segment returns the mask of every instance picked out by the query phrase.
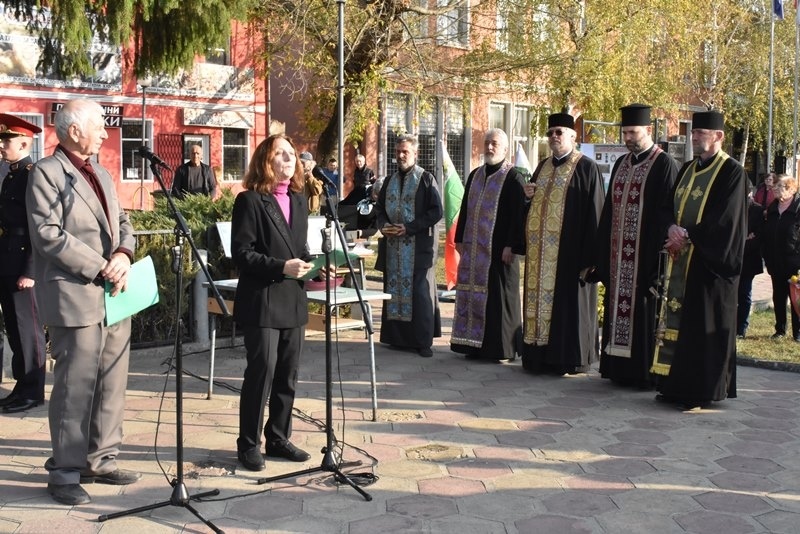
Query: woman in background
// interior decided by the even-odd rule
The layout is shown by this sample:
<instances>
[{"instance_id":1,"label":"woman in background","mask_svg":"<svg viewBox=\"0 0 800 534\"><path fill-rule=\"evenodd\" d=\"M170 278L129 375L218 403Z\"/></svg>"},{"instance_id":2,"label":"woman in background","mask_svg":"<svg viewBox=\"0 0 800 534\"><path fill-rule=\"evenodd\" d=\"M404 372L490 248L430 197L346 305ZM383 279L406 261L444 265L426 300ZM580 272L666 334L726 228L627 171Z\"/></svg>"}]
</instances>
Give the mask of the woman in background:
<instances>
[{"instance_id":1,"label":"woman in background","mask_svg":"<svg viewBox=\"0 0 800 534\"><path fill-rule=\"evenodd\" d=\"M783 174L776 177L775 186L775 200L766 208L766 217L762 234L762 248L764 260L772 281L775 321L775 332L771 338L780 339L785 336L787 323L786 310L789 293L789 277L797 274L800 267L800 197L797 193L797 183L794 177ZM792 333L794 341L800 342L800 318L790 305Z\"/></svg>"},{"instance_id":2,"label":"woman in background","mask_svg":"<svg viewBox=\"0 0 800 534\"><path fill-rule=\"evenodd\" d=\"M240 400L240 428L237 443L238 459L247 470L260 471L266 467L260 449L265 403L269 398L269 414L263 429L267 456L280 457L299 462L308 460L311 456L290 442L292 412L305 327L308 320L307 303L303 282L297 279L308 273L311 266L307 243L308 207L303 192L303 169L291 139L281 133L265 139L256 149L243 182L245 190L236 197L232 217L232 257L240 272L234 307L234 319L243 329L247 360Z\"/></svg>"}]
</instances>

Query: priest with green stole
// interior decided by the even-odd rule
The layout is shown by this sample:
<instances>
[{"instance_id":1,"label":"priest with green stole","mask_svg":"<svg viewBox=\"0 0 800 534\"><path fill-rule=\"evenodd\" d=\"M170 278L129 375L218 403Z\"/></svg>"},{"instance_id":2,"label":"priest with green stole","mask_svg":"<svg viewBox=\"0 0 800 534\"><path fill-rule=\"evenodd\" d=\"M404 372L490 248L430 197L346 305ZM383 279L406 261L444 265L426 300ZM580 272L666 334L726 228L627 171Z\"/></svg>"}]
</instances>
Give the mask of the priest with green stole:
<instances>
[{"instance_id":1,"label":"priest with green stole","mask_svg":"<svg viewBox=\"0 0 800 534\"><path fill-rule=\"evenodd\" d=\"M711 110L693 114L691 136L693 149L697 157L680 169L672 197L672 215L665 243L669 256L666 269L666 292L658 323L658 338L652 371L664 377L659 382L657 400L675 404L682 410L692 410L706 407L712 402L736 397L736 311L738 279L742 264L747 222L747 180L742 166L721 149L725 139L722 113Z\"/></svg>"}]
</instances>

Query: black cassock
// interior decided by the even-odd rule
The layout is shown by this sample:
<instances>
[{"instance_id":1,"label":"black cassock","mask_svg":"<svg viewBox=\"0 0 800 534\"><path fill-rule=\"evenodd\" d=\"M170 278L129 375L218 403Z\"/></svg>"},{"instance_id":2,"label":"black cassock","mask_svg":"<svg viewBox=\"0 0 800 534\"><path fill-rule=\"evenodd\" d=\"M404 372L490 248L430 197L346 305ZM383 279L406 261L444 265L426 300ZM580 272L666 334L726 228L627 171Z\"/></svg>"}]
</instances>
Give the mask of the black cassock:
<instances>
[{"instance_id":1,"label":"black cassock","mask_svg":"<svg viewBox=\"0 0 800 534\"><path fill-rule=\"evenodd\" d=\"M736 397L736 317L738 281L741 268L747 227L746 177L742 166L731 157L723 162L714 182L709 188L700 222L696 224L681 223L687 230L694 249L686 274L684 294L674 352L668 375L659 382L658 389L664 395L676 401L694 405ZM695 160L684 165L679 172L675 188L681 187L681 178L694 170ZM713 158L705 166L713 164Z\"/></svg>"},{"instance_id":2,"label":"black cassock","mask_svg":"<svg viewBox=\"0 0 800 534\"><path fill-rule=\"evenodd\" d=\"M655 147L636 157L631 154L617 160L613 168L598 231L598 251L595 278L605 285L604 315L600 369L601 376L623 385L651 387L651 368L655 341L656 297L651 291L657 284L659 260L659 253L663 248L668 223L672 217L670 197L678 170L676 161L664 151L654 154ZM636 168L647 162L650 155L654 156L641 187L641 194L629 200L626 222L621 228L613 228L613 219L622 217L612 211L616 208L611 198L616 188L621 190L620 165L627 159L631 159L631 172L626 173L628 181ZM619 240L622 230L639 237L635 251L617 250L612 259L612 230ZM620 351L611 340L620 335L626 340L626 350ZM625 310L615 319L613 305L626 307L632 303L632 312ZM630 271L635 271L635 288L632 280L626 283L626 275L634 274ZM638 205L638 216L630 210L631 204ZM621 261L631 262L627 268L622 268ZM616 273L614 284L610 281L612 273Z\"/></svg>"},{"instance_id":3,"label":"black cassock","mask_svg":"<svg viewBox=\"0 0 800 534\"><path fill-rule=\"evenodd\" d=\"M523 343L522 362L525 369L532 372L563 373L585 372L598 357L597 290L596 284L579 282L579 276L582 270L594 264L596 233L604 199L602 176L595 162L583 155L577 163L567 186L562 222L559 235L559 246L548 343L544 344ZM527 295L523 307L523 319L524 329L529 329L531 320L526 311L529 286L529 274L526 267L524 291ZM531 181L538 181L544 164L548 160L542 160L535 171ZM527 255L531 254L526 218ZM556 166L561 164L571 156L565 156Z\"/></svg>"}]
</instances>

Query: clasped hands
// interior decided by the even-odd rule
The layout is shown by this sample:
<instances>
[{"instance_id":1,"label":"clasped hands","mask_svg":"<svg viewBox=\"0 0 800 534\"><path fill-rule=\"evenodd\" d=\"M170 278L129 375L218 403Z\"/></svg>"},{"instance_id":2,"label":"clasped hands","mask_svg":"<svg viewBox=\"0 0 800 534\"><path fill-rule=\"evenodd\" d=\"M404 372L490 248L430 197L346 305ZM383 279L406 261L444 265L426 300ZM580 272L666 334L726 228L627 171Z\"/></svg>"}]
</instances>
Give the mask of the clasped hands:
<instances>
[{"instance_id":1,"label":"clasped hands","mask_svg":"<svg viewBox=\"0 0 800 534\"><path fill-rule=\"evenodd\" d=\"M688 232L685 228L681 227L676 224L672 224L668 230L668 235L663 248L665 248L673 259L674 259L680 254L683 249L689 245L690 241Z\"/></svg>"},{"instance_id":2,"label":"clasped hands","mask_svg":"<svg viewBox=\"0 0 800 534\"><path fill-rule=\"evenodd\" d=\"M406 229L404 224L400 223L386 223L381 229L381 234L388 236L394 236L398 237L406 235Z\"/></svg>"}]
</instances>

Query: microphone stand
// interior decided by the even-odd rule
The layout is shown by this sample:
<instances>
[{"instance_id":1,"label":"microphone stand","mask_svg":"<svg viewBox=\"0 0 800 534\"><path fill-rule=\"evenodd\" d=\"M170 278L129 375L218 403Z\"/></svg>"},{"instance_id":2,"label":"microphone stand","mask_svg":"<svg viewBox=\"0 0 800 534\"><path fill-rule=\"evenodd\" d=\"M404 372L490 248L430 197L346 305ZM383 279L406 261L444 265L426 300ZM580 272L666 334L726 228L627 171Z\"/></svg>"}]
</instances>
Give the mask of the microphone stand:
<instances>
[{"instance_id":1,"label":"microphone stand","mask_svg":"<svg viewBox=\"0 0 800 534\"><path fill-rule=\"evenodd\" d=\"M287 478L292 478L317 472L329 472L334 474L336 480L345 482L363 496L366 501L372 501L372 497L341 471L340 467L360 465L361 461L338 463L333 452L337 441L334 434L332 421L333 417L332 400L333 393L332 382L332 340L331 313L332 308L331 295L333 282L329 272L326 281L325 320L325 338L326 348L325 352L326 404L326 446L322 449L323 458L320 466L286 474L258 479L257 484L263 484ZM344 233L338 219L338 202L331 202L330 196L325 188L328 199L328 208L326 214L326 227L321 230L322 236L322 250L325 255L326 265L330 266L332 248L331 243L331 225L336 231L336 235L342 245L351 279L356 280L354 269L346 251L347 247ZM361 293L361 289L357 282L353 284L358 298L364 320L365 328L370 336L374 331L370 314Z\"/></svg>"},{"instance_id":2,"label":"microphone stand","mask_svg":"<svg viewBox=\"0 0 800 534\"><path fill-rule=\"evenodd\" d=\"M170 483L173 489L169 500L116 513L101 515L97 518L99 522L168 506L182 507L189 511L216 533L224 533L221 529L205 518L191 505L189 501L219 494L219 490L215 489L190 496L184 481L183 462L183 402L182 376L183 372L182 359L182 325L181 312L183 277L183 250L184 240L189 243L194 257L208 281L217 302L226 317L230 315L224 300L212 280L206 265L200 256L184 218L177 208L169 191L165 185L158 166L167 166L156 156L152 157L142 154L151 161L150 168L160 186L165 193L170 210L176 222L175 233L176 238L175 245L172 249L172 269L175 274L176 300L175 316L177 321L175 344L176 362L175 366L176 378L176 427L177 477Z\"/></svg>"}]
</instances>

